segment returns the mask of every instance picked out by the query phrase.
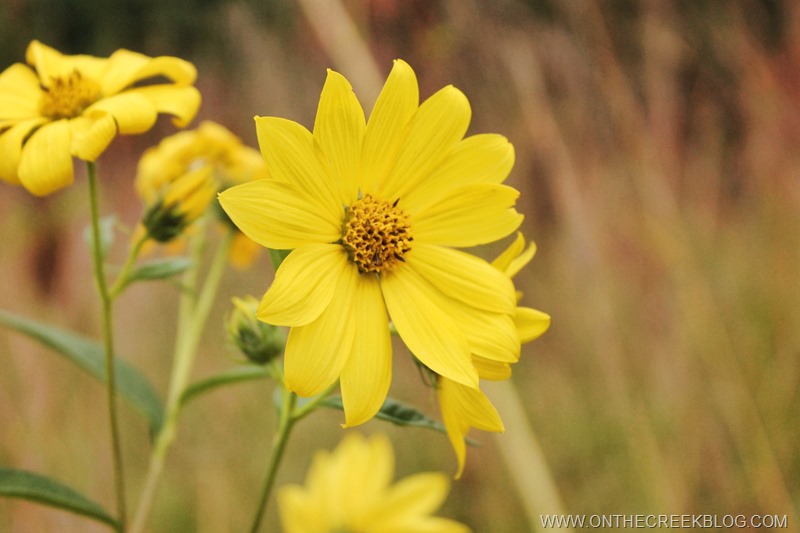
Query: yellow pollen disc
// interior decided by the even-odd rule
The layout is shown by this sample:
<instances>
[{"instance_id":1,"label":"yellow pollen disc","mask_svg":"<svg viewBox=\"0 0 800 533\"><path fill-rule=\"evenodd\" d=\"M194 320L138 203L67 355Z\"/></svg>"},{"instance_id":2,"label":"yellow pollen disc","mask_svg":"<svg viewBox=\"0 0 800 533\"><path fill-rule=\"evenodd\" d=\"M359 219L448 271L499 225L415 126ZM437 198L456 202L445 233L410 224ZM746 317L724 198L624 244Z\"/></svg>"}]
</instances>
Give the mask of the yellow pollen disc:
<instances>
[{"instance_id":1,"label":"yellow pollen disc","mask_svg":"<svg viewBox=\"0 0 800 533\"><path fill-rule=\"evenodd\" d=\"M42 115L53 119L72 118L80 116L84 109L96 101L100 93L100 87L96 82L83 76L76 70L67 76L54 78L50 87L44 90L40 103L40 111Z\"/></svg>"},{"instance_id":2,"label":"yellow pollen disc","mask_svg":"<svg viewBox=\"0 0 800 533\"><path fill-rule=\"evenodd\" d=\"M348 208L344 219L342 243L348 252L350 258L357 266L360 273L389 271L401 262L405 262L404 256L411 248L412 235L409 219L405 212L397 206L397 201L390 203L367 194L363 198L356 201Z\"/></svg>"}]
</instances>

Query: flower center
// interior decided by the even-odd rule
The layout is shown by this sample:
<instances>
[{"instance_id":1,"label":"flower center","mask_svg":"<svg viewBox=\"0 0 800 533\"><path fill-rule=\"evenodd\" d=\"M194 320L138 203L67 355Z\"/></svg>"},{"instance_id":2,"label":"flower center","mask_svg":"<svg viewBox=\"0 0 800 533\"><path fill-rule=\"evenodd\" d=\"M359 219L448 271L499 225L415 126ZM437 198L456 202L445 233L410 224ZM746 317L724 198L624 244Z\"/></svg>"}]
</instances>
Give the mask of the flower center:
<instances>
[{"instance_id":1,"label":"flower center","mask_svg":"<svg viewBox=\"0 0 800 533\"><path fill-rule=\"evenodd\" d=\"M343 234L342 243L348 252L351 261L355 263L361 273L391 271L399 262L405 262L404 256L411 248L412 235L409 219L405 212L397 206L398 201L390 203L367 194L347 208L343 226Z\"/></svg>"},{"instance_id":2,"label":"flower center","mask_svg":"<svg viewBox=\"0 0 800 533\"><path fill-rule=\"evenodd\" d=\"M96 101L100 93L100 85L88 78L84 78L79 71L75 70L66 77L54 78L51 85L43 94L40 101L40 111L42 115L53 119L72 118L78 117L88 106Z\"/></svg>"}]
</instances>

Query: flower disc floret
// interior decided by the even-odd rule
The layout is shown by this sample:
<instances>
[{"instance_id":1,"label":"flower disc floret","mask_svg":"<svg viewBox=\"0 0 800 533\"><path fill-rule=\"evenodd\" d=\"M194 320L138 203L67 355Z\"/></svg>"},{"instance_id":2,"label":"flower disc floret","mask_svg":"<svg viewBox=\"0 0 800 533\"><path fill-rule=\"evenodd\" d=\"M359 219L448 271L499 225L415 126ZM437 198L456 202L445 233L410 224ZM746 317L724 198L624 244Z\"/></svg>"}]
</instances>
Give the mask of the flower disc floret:
<instances>
[{"instance_id":1,"label":"flower disc floret","mask_svg":"<svg viewBox=\"0 0 800 533\"><path fill-rule=\"evenodd\" d=\"M409 219L405 212L397 206L398 201L390 203L368 194L356 201L347 209L343 231L343 244L351 261L356 264L361 274L372 272L378 273L391 270L399 263L405 262L404 256L411 248L412 235Z\"/></svg>"},{"instance_id":2,"label":"flower disc floret","mask_svg":"<svg viewBox=\"0 0 800 533\"><path fill-rule=\"evenodd\" d=\"M97 100L100 94L100 87L98 83L91 79L83 76L79 71L75 70L67 76L55 78L49 87L42 94L40 102L40 111L42 115L55 120L65 118L74 118L80 115L86 108Z\"/></svg>"}]
</instances>

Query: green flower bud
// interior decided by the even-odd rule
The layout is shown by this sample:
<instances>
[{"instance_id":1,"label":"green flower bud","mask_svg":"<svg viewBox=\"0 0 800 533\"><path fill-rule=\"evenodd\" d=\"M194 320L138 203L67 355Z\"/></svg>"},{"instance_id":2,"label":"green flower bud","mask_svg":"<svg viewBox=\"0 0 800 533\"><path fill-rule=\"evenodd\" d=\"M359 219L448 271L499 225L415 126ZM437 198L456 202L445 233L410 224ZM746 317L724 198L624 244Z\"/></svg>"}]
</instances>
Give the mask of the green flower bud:
<instances>
[{"instance_id":1,"label":"green flower bud","mask_svg":"<svg viewBox=\"0 0 800 533\"><path fill-rule=\"evenodd\" d=\"M232 298L234 309L227 322L227 329L228 335L238 349L252 362L258 364L266 364L282 354L285 343L284 333L279 327L259 321L256 316L256 311L258 307L258 302L252 295L242 298Z\"/></svg>"}]
</instances>

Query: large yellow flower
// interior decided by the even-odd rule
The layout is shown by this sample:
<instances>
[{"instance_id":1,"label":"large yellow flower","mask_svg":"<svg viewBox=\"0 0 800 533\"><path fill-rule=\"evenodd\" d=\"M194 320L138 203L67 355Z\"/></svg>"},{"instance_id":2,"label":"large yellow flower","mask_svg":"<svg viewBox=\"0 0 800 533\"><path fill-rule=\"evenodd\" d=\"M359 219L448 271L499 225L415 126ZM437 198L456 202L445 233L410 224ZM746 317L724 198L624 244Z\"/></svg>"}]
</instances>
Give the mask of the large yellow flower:
<instances>
[{"instance_id":1,"label":"large yellow flower","mask_svg":"<svg viewBox=\"0 0 800 533\"><path fill-rule=\"evenodd\" d=\"M196 69L192 64L174 57L150 57L126 50L118 50L107 59L83 55L65 55L37 41L31 41L26 56L28 65L17 63L6 69L0 76L0 178L12 184L21 184L33 194L46 195L71 184L73 180L72 156L88 161L95 161L117 134L136 134L145 132L153 126L159 113L172 114L176 125L183 127L195 116L200 103L200 94L192 85L196 77ZM162 76L171 82L143 85L138 83Z\"/></svg>"},{"instance_id":2,"label":"large yellow flower","mask_svg":"<svg viewBox=\"0 0 800 533\"><path fill-rule=\"evenodd\" d=\"M445 87L420 104L415 72L404 62L397 59L368 121L346 78L329 70L319 103L313 134L296 122L272 117L255 118L261 151L273 178L236 186L220 194L220 202L235 224L254 241L272 249L292 249L260 304L257 317L266 322L291 327L285 354L285 386L303 396L317 395L339 378L348 427L369 420L383 403L391 380L391 347L388 320L392 320L401 338L418 359L437 373L473 389L478 387L478 375L470 356L475 353L493 360L514 361L519 355L519 340L512 320L516 304L512 281L485 261L456 249L495 241L516 230L523 218L513 207L519 192L502 184L514 163L513 147L501 135L485 134L464 138L472 114L466 97L452 86Z\"/></svg>"},{"instance_id":3,"label":"large yellow flower","mask_svg":"<svg viewBox=\"0 0 800 533\"><path fill-rule=\"evenodd\" d=\"M466 447L465 438L471 428L492 432L504 432L504 426L497 411L488 398L481 390L467 387L444 377L436 378L437 394L444 425L458 462L458 467L455 477L460 478L464 468L466 457ZM493 261L492 265L511 279L526 265L531 261L536 251L536 246L532 241L526 250L524 236L520 232L513 243ZM534 340L543 334L549 327L551 320L549 314L527 307L517 307L514 314L514 319L521 342L525 343ZM509 362L490 360L474 354L473 360L481 380L499 381L509 379L512 374Z\"/></svg>"},{"instance_id":4,"label":"large yellow flower","mask_svg":"<svg viewBox=\"0 0 800 533\"><path fill-rule=\"evenodd\" d=\"M385 436L377 435L368 440L356 434L346 436L333 453L318 452L309 470L305 486L285 486L277 494L284 533L464 533L470 530L456 521L429 515L440 507L448 492L449 484L446 476L439 473L423 473L412 475L391 486L395 460L390 442Z\"/></svg>"}]
</instances>

